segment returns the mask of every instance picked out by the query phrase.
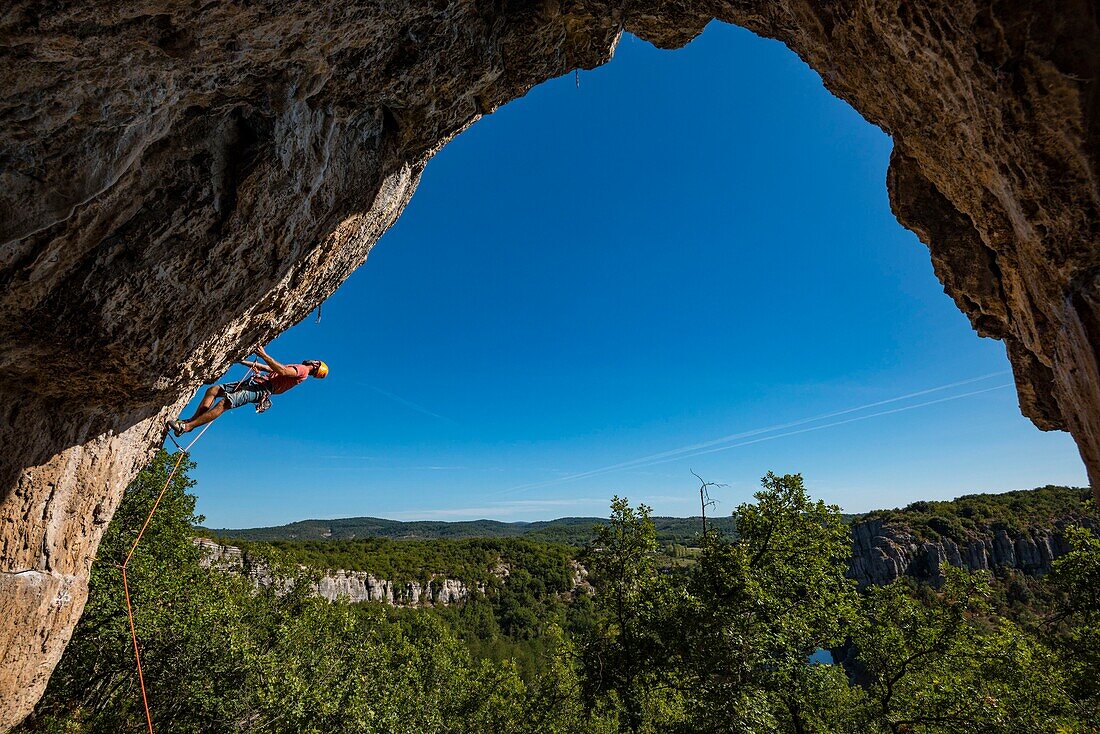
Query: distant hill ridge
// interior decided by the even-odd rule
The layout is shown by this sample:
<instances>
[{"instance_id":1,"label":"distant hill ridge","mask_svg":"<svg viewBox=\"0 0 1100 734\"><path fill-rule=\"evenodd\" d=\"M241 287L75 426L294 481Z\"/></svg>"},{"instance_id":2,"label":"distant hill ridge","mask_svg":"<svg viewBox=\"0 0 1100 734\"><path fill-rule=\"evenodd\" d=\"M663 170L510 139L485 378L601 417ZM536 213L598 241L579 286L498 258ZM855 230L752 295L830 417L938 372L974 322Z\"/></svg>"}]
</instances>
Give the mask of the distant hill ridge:
<instances>
[{"instance_id":1,"label":"distant hill ridge","mask_svg":"<svg viewBox=\"0 0 1100 734\"><path fill-rule=\"evenodd\" d=\"M843 516L850 523L861 520L878 521L887 526L904 527L920 538L946 537L957 541L998 528L1016 532L1035 526L1052 526L1056 520L1079 519L1089 506L1089 489L1048 485L1034 489L964 495L949 501L917 501L904 508ZM218 529L196 528L197 533L212 538L245 541L334 541L374 538L401 540L419 540L523 537L527 539L580 546L592 538L593 527L607 523L607 519L598 517L566 517L548 521L508 522L489 520L459 521L401 521L370 517L356 517L325 520L305 520L279 526L238 529ZM660 543L694 544L701 529L701 517L653 517ZM724 532L734 532L735 526L729 515L708 518L708 523Z\"/></svg>"},{"instance_id":2,"label":"distant hill ridge","mask_svg":"<svg viewBox=\"0 0 1100 734\"><path fill-rule=\"evenodd\" d=\"M399 540L419 540L524 537L533 540L582 545L592 537L592 527L608 523L606 518L592 517L566 517L548 521L506 522L491 520L459 521L400 521L371 517L357 517L328 520L305 520L279 526L241 529L219 529L197 528L199 533L210 537L248 541L324 540L348 540L368 538L383 538ZM701 517L662 517L653 517L661 542L682 542L695 538L701 530ZM707 518L714 527L728 532L733 530L732 517Z\"/></svg>"}]
</instances>

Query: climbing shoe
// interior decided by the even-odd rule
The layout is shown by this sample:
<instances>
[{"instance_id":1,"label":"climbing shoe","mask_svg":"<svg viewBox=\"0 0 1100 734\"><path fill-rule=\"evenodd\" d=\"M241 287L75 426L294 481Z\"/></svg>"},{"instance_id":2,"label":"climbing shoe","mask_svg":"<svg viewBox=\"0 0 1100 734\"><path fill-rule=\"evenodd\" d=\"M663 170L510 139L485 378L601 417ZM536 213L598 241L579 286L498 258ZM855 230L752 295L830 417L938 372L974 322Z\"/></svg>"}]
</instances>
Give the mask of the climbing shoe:
<instances>
[{"instance_id":1,"label":"climbing shoe","mask_svg":"<svg viewBox=\"0 0 1100 734\"><path fill-rule=\"evenodd\" d=\"M167 425L172 431L177 438L182 435L186 432L184 426L183 422L179 420L168 420Z\"/></svg>"}]
</instances>

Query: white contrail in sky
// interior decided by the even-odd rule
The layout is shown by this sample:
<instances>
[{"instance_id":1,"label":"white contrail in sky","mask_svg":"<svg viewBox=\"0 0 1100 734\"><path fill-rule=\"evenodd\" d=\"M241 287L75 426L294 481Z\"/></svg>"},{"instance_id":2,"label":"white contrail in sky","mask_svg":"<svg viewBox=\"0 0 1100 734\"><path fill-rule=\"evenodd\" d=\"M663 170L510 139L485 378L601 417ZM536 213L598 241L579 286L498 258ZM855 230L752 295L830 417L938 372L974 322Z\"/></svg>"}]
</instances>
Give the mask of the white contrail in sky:
<instances>
[{"instance_id":1,"label":"white contrail in sky","mask_svg":"<svg viewBox=\"0 0 1100 734\"><path fill-rule=\"evenodd\" d=\"M883 416L981 394L1012 387L1011 382L991 387L927 401L915 404L877 412L817 426L813 426L783 433L759 438L734 444L692 452L684 455L647 462L641 465L646 467L678 459L702 455L739 447L770 440L814 431L838 426L871 418Z\"/></svg>"},{"instance_id":2,"label":"white contrail in sky","mask_svg":"<svg viewBox=\"0 0 1100 734\"><path fill-rule=\"evenodd\" d=\"M452 419L429 410L418 404L368 383L356 383L372 390L414 411L457 425L457 422Z\"/></svg>"},{"instance_id":3,"label":"white contrail in sky","mask_svg":"<svg viewBox=\"0 0 1100 734\"><path fill-rule=\"evenodd\" d=\"M774 432L870 409L957 387L982 381L1006 374L1006 370L980 376L914 392L899 396L798 420L720 437L700 443L669 450L619 463L540 482L519 485L502 491L497 494L505 494L559 484L565 482L627 469L634 469L684 458L746 445L849 423L967 397L1011 386L1006 384L870 414L831 423L764 437L729 445L729 442Z\"/></svg>"}]
</instances>

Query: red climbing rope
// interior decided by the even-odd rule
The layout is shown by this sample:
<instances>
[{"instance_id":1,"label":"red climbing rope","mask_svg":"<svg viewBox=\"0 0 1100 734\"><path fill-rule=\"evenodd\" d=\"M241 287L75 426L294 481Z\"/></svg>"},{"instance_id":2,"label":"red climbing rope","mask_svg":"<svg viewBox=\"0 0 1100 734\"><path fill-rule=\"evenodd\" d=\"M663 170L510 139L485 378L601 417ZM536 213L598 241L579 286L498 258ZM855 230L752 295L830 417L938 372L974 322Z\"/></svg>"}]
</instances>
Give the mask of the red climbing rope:
<instances>
[{"instance_id":1,"label":"red climbing rope","mask_svg":"<svg viewBox=\"0 0 1100 734\"><path fill-rule=\"evenodd\" d=\"M193 440L182 448L169 433L169 437L178 449L176 461L134 541L121 567L123 587L141 694L149 734L154 734L152 721L144 679L138 640L128 583L127 568L166 491L177 472L184 458L212 424L208 422ZM238 384L243 383L253 372L255 368L251 366L245 376Z\"/></svg>"},{"instance_id":2,"label":"red climbing rope","mask_svg":"<svg viewBox=\"0 0 1100 734\"><path fill-rule=\"evenodd\" d=\"M139 682L149 734L153 734L153 729L147 694L145 687L139 647L128 584L127 569L128 564L139 543L141 538L171 481L174 477L186 453L182 450L177 453L177 460L145 521L144 525L138 534L130 551L121 567L124 592Z\"/></svg>"}]
</instances>

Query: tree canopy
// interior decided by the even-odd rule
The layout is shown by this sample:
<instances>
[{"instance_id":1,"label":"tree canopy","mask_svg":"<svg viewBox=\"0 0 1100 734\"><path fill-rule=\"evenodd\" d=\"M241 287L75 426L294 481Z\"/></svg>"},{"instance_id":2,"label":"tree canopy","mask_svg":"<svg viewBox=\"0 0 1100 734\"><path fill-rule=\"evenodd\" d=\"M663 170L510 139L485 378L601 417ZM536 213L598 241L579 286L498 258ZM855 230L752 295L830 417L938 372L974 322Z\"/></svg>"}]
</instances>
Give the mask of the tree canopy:
<instances>
[{"instance_id":1,"label":"tree canopy","mask_svg":"<svg viewBox=\"0 0 1100 734\"><path fill-rule=\"evenodd\" d=\"M245 576L204 568L192 536L196 505L184 460L128 569L153 718L158 731L209 733L263 732L661 734L858 732L935 734L1100 731L1100 540L1085 527L1066 530L1073 551L1057 561L1049 578L1024 578L949 570L942 584L930 585L903 578L887 586L858 589L845 575L851 543L840 509L811 498L800 475L767 473L753 501L739 506L728 520L738 534L710 530L698 539L698 553L671 556L662 550L651 509L618 497L579 557L589 570L590 591L572 589L573 548L523 539L349 542L284 546L279 583L258 588ZM145 731L118 566L166 479L172 458L162 451L129 488L105 538L92 573L87 610L36 711L18 731L87 734ZM449 563L476 575L504 559L510 573L455 607L406 608L329 602L313 595L304 561L329 566L334 558L358 563L356 554L397 574L427 574ZM942 506L915 509L943 515Z\"/></svg>"}]
</instances>

